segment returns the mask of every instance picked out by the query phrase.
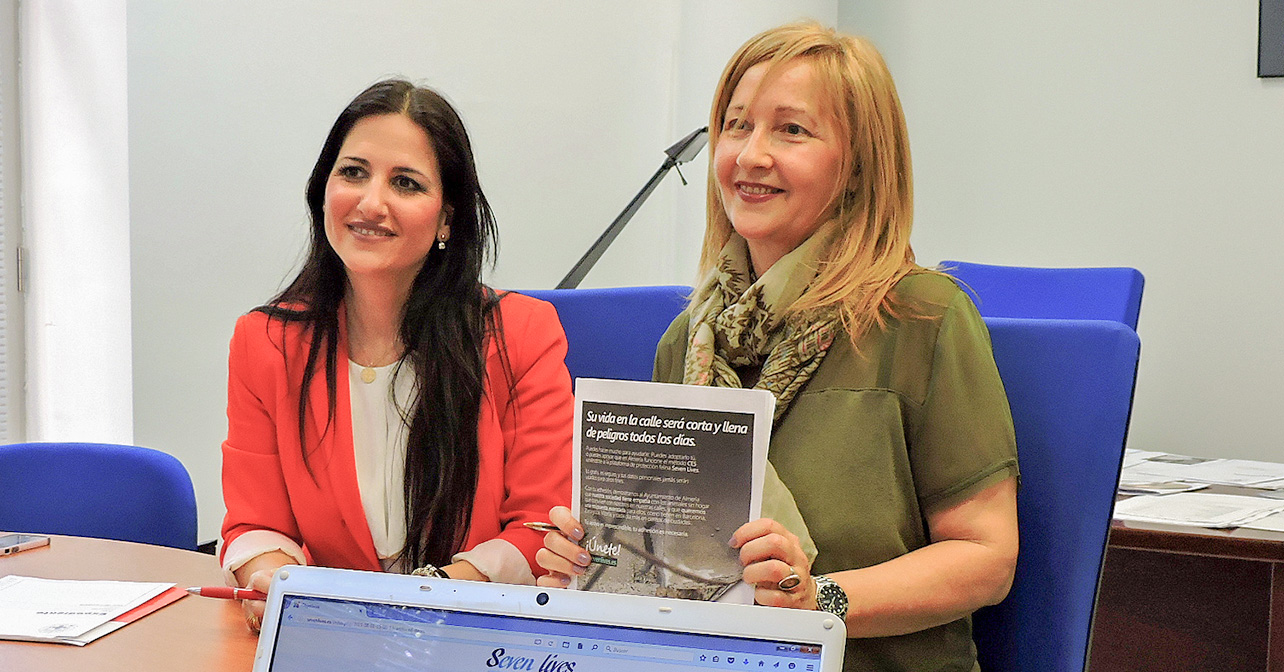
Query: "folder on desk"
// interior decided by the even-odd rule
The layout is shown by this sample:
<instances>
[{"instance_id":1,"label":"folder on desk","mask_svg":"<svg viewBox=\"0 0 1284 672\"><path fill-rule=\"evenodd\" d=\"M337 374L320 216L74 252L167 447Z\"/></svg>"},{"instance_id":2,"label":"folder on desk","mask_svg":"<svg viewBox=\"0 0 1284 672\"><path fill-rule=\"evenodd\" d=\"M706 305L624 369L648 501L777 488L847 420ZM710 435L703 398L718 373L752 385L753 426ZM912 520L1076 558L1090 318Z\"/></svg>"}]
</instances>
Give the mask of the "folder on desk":
<instances>
[{"instance_id":1,"label":"folder on desk","mask_svg":"<svg viewBox=\"0 0 1284 672\"><path fill-rule=\"evenodd\" d=\"M57 580L18 576L0 577L0 639L68 644L82 646L188 595L171 583Z\"/></svg>"}]
</instances>

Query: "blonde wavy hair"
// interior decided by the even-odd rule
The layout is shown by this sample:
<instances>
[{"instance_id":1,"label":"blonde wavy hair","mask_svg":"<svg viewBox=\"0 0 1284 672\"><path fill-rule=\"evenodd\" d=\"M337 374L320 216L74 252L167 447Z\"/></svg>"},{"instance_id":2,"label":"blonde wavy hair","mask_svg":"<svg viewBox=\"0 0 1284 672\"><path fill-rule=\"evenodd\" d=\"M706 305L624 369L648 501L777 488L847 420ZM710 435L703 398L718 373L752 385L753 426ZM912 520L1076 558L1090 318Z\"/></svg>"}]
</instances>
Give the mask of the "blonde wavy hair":
<instances>
[{"instance_id":1,"label":"blonde wavy hair","mask_svg":"<svg viewBox=\"0 0 1284 672\"><path fill-rule=\"evenodd\" d=\"M895 305L889 291L906 275L926 270L917 265L909 240L912 226L912 181L909 143L904 115L890 72L876 48L865 39L841 34L814 22L800 22L769 29L748 40L731 59L723 73L713 101L709 125L710 156L715 152L731 97L746 71L758 64L769 63L764 83L784 64L798 58L811 62L843 137L848 138L831 200L822 218L838 220L833 240L823 256L816 280L788 310L794 316L820 309L837 308L842 324L854 343L873 326L883 327L888 315L903 315L905 306ZM705 277L714 266L733 229L722 202L714 165L710 160L707 200L707 222L700 260L700 277Z\"/></svg>"}]
</instances>

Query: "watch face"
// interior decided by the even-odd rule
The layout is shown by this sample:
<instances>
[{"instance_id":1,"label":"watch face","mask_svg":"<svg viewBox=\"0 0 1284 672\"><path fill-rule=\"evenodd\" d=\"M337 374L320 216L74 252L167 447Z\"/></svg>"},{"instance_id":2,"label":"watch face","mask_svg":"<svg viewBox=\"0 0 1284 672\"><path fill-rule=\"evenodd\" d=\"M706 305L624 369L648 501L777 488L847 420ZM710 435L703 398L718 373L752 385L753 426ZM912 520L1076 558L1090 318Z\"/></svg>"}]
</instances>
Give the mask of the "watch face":
<instances>
[{"instance_id":1,"label":"watch face","mask_svg":"<svg viewBox=\"0 0 1284 672\"><path fill-rule=\"evenodd\" d=\"M827 577L817 577L817 603L820 610L826 611L844 619L848 608L848 599L844 590L836 583Z\"/></svg>"}]
</instances>

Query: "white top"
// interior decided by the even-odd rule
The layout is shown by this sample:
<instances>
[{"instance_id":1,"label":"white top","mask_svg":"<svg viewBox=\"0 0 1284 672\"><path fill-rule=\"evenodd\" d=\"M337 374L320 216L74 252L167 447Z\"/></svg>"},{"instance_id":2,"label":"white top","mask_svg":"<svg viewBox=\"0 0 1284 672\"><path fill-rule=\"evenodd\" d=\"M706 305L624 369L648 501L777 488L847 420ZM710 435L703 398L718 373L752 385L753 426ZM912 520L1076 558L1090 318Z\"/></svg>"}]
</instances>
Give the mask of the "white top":
<instances>
[{"instance_id":1,"label":"white top","mask_svg":"<svg viewBox=\"0 0 1284 672\"><path fill-rule=\"evenodd\" d=\"M375 375L373 381L365 383L360 375L365 367L349 361L349 378L353 441L357 482L376 553L386 570L405 543L404 472L408 427L401 417L403 410L409 411L414 391L414 381L408 370L394 377L395 364L381 367L370 367Z\"/></svg>"},{"instance_id":2,"label":"white top","mask_svg":"<svg viewBox=\"0 0 1284 672\"><path fill-rule=\"evenodd\" d=\"M401 409L409 409L414 390L413 376L408 370L394 377L395 364L372 368L376 375L370 383L364 382L361 373L367 368L349 360L349 381L354 453L358 488L376 552L384 571L406 572L410 570L394 559L405 543L404 470L408 428L402 420ZM452 561L466 560L492 581L534 585L534 577L521 551L507 540L491 539L453 557ZM271 530L254 530L241 535L226 547L223 564L225 579L229 585L237 585L232 572L260 554L279 550L293 557L298 564L306 564L302 548L289 537Z\"/></svg>"}]
</instances>

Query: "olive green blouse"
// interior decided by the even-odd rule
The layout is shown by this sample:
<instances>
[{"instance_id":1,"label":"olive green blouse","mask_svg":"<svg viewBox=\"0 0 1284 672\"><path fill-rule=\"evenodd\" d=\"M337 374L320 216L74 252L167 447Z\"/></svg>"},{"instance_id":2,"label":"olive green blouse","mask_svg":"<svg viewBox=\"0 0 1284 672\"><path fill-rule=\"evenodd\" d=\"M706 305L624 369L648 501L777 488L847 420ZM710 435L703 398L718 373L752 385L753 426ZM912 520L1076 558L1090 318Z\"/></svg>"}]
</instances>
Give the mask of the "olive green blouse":
<instances>
[{"instance_id":1,"label":"olive green blouse","mask_svg":"<svg viewBox=\"0 0 1284 672\"><path fill-rule=\"evenodd\" d=\"M819 552L812 572L826 573L875 565L929 544L925 512L964 499L1017 473L1015 438L1008 403L994 360L987 329L969 298L947 277L922 272L903 279L893 291L895 301L919 316L888 320L887 328L866 334L855 348L846 336L836 338L824 360L772 433L769 458L795 498ZM978 670L969 617L902 637L848 639L844 672L910 670ZM687 338L687 312L673 322L657 347L655 381L681 382Z\"/></svg>"}]
</instances>

